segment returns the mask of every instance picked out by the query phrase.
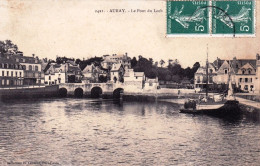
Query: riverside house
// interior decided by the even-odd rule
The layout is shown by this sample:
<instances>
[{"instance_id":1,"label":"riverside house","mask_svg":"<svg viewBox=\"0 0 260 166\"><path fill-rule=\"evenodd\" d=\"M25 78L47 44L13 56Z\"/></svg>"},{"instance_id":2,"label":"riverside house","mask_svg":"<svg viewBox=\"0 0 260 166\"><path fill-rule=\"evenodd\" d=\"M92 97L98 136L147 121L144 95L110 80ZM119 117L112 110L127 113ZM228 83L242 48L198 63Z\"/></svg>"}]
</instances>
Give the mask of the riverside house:
<instances>
[{"instance_id":1,"label":"riverside house","mask_svg":"<svg viewBox=\"0 0 260 166\"><path fill-rule=\"evenodd\" d=\"M226 88L229 77L229 72L231 75L231 81L233 85L234 86L245 92L255 93L255 91L259 91L259 78L258 73L260 64L259 61L259 54L258 56L257 54L256 59L238 59L235 57L231 60L222 60L218 58L214 62L209 64L209 76L208 83L210 88L213 89L220 89L224 87L225 90ZM205 88L206 80L206 71L205 67L201 66L197 71L194 76L194 84L195 88Z\"/></svg>"},{"instance_id":2,"label":"riverside house","mask_svg":"<svg viewBox=\"0 0 260 166\"><path fill-rule=\"evenodd\" d=\"M105 81L106 83L105 78L107 78L107 72L99 67L100 66L96 66L93 64L89 65L87 65L83 70L82 72L83 76L82 81L85 83L96 83L104 81ZM100 80L100 79L102 76L104 80Z\"/></svg>"},{"instance_id":3,"label":"riverside house","mask_svg":"<svg viewBox=\"0 0 260 166\"><path fill-rule=\"evenodd\" d=\"M24 75L24 71L22 66L19 62L15 61L15 58L9 55L1 55L0 60L0 88L13 87L21 86L23 85Z\"/></svg>"},{"instance_id":4,"label":"riverside house","mask_svg":"<svg viewBox=\"0 0 260 166\"><path fill-rule=\"evenodd\" d=\"M27 56L23 56L23 54L16 54L12 55L9 56L12 56L15 60L16 62L21 64L23 67L24 72L24 76L23 85L27 86L34 85L39 85L39 86L44 84L44 74L41 66L41 62L37 56L36 58L34 54L33 53L32 57Z\"/></svg>"},{"instance_id":5,"label":"riverside house","mask_svg":"<svg viewBox=\"0 0 260 166\"><path fill-rule=\"evenodd\" d=\"M144 87L145 81L145 77L144 72L134 72L134 70L132 69L127 69L124 75L124 85L128 87L130 88L128 89L143 89Z\"/></svg>"},{"instance_id":6,"label":"riverside house","mask_svg":"<svg viewBox=\"0 0 260 166\"><path fill-rule=\"evenodd\" d=\"M64 83L80 83L82 78L82 74L81 70L78 65L73 62L68 61L68 62L62 64L52 63L47 66L45 70L45 85L54 85Z\"/></svg>"},{"instance_id":7,"label":"riverside house","mask_svg":"<svg viewBox=\"0 0 260 166\"><path fill-rule=\"evenodd\" d=\"M66 65L64 64L50 63L52 64L49 64L48 68L45 72L45 85L54 85L64 83L66 82L66 75L65 68L66 70Z\"/></svg>"},{"instance_id":8,"label":"riverside house","mask_svg":"<svg viewBox=\"0 0 260 166\"><path fill-rule=\"evenodd\" d=\"M111 78L109 79L115 83L120 82L124 82L124 78L125 70L122 64L120 63L116 63L118 64L113 64L111 69L110 72L110 76Z\"/></svg>"}]
</instances>

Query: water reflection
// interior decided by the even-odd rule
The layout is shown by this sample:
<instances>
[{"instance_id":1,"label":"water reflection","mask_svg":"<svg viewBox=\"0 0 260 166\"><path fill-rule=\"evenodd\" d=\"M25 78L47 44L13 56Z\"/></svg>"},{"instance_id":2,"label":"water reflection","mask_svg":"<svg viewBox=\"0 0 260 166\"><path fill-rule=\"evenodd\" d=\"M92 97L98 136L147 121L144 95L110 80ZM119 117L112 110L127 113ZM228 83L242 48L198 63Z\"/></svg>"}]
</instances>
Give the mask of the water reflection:
<instances>
[{"instance_id":1,"label":"water reflection","mask_svg":"<svg viewBox=\"0 0 260 166\"><path fill-rule=\"evenodd\" d=\"M62 99L28 100L16 100L0 104L0 163L5 163L11 161L50 161L60 163L60 165L222 165L257 165L260 161L260 143L259 138L260 132L259 113L249 114L245 114L234 119L180 114L178 105L166 103L156 102L143 103L139 102L123 102L110 100L92 99L78 99L66 98Z\"/></svg>"}]
</instances>

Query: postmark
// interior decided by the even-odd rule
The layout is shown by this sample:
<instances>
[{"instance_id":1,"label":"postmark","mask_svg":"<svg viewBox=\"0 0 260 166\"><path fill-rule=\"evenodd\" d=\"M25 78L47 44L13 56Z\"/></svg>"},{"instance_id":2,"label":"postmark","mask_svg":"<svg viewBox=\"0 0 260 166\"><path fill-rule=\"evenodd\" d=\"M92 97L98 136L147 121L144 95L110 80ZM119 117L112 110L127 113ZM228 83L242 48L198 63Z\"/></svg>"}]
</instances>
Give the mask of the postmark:
<instances>
[{"instance_id":1,"label":"postmark","mask_svg":"<svg viewBox=\"0 0 260 166\"><path fill-rule=\"evenodd\" d=\"M183 0L185 1L177 0L167 1L166 7L167 27L166 37L191 36L200 37L200 36L213 37L255 37L255 0L198 0L200 1L194 0Z\"/></svg>"},{"instance_id":2,"label":"postmark","mask_svg":"<svg viewBox=\"0 0 260 166\"><path fill-rule=\"evenodd\" d=\"M213 1L211 6L215 6L212 9L212 34L236 34L234 35L242 34L247 35L252 35L255 33L254 24L254 10L255 6L254 1L250 0L246 1Z\"/></svg>"},{"instance_id":3,"label":"postmark","mask_svg":"<svg viewBox=\"0 0 260 166\"><path fill-rule=\"evenodd\" d=\"M167 35L171 35L190 34L209 34L209 15L208 8L204 7L209 5L209 1L167 1Z\"/></svg>"}]
</instances>

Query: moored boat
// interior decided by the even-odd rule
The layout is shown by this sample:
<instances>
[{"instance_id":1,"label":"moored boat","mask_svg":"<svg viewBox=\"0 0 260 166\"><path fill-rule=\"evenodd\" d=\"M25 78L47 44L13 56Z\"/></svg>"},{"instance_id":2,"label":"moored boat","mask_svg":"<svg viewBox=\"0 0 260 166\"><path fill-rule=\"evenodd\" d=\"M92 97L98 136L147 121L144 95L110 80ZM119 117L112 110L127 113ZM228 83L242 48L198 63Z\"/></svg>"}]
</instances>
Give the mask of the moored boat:
<instances>
[{"instance_id":1,"label":"moored boat","mask_svg":"<svg viewBox=\"0 0 260 166\"><path fill-rule=\"evenodd\" d=\"M211 99L208 95L208 57L207 55L206 66L206 97L201 99L200 97L198 100L192 100L190 99L184 103L184 108L180 109L180 113L197 114L218 115L224 115L222 116L228 115L232 115L230 116L236 115L240 113L240 110L238 105L239 103L235 98L231 81L231 75L232 71L231 66L229 63L229 67L228 88L228 92L226 97L223 96L225 95L219 95L213 96Z\"/></svg>"}]
</instances>

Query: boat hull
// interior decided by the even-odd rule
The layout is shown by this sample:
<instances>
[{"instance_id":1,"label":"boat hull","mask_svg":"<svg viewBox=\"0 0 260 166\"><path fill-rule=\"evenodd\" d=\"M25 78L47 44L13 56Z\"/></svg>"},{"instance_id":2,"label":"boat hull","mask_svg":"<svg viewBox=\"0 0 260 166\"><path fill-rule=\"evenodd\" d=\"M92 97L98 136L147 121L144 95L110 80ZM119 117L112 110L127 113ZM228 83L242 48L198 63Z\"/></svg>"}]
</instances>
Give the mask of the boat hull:
<instances>
[{"instance_id":1,"label":"boat hull","mask_svg":"<svg viewBox=\"0 0 260 166\"><path fill-rule=\"evenodd\" d=\"M215 115L223 116L228 115L236 115L240 113L239 105L239 102L235 100L229 100L222 104L211 105L207 105L199 106L199 108L197 109L182 109L181 108L180 113L197 114Z\"/></svg>"}]
</instances>

